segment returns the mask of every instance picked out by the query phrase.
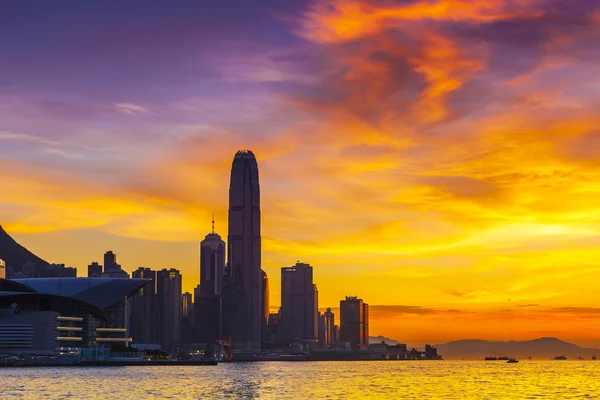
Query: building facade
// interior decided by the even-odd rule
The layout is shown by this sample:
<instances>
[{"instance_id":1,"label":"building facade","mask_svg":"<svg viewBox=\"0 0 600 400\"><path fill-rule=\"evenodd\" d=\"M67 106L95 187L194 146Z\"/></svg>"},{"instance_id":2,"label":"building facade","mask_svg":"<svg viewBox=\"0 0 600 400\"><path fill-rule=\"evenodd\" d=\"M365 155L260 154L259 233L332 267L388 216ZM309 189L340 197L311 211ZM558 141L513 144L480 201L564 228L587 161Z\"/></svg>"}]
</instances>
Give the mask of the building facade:
<instances>
[{"instance_id":1,"label":"building facade","mask_svg":"<svg viewBox=\"0 0 600 400\"><path fill-rule=\"evenodd\" d=\"M359 350L367 348L369 339L368 318L369 318L368 305L356 296L347 296L345 300L340 301L340 341L349 343L353 349Z\"/></svg>"},{"instance_id":2,"label":"building facade","mask_svg":"<svg viewBox=\"0 0 600 400\"><path fill-rule=\"evenodd\" d=\"M163 269L156 272L156 295L158 319L160 325L159 342L163 350L172 354L176 352L181 346L181 336L182 332L181 328L182 316L182 277L178 269Z\"/></svg>"},{"instance_id":3,"label":"building facade","mask_svg":"<svg viewBox=\"0 0 600 400\"><path fill-rule=\"evenodd\" d=\"M241 150L236 153L232 165L229 195L228 245L228 265L224 298L224 326L230 333L232 350L234 354L257 354L261 352L262 309L261 288L262 283L261 264L261 247L260 194L258 165L254 154L248 150Z\"/></svg>"},{"instance_id":4,"label":"building facade","mask_svg":"<svg viewBox=\"0 0 600 400\"><path fill-rule=\"evenodd\" d=\"M300 340L317 340L318 336L318 298L316 286L313 282L313 268L308 264L298 262L292 267L285 267L281 269L281 307L280 311L281 327L281 338L284 343L288 343Z\"/></svg>"},{"instance_id":5,"label":"building facade","mask_svg":"<svg viewBox=\"0 0 600 400\"><path fill-rule=\"evenodd\" d=\"M157 306L156 291L157 277L156 272L148 268L140 267L132 273L132 278L145 279L151 280L148 284L142 288L133 296L129 300L131 312L130 321L130 332L134 344L158 344L160 340L160 323Z\"/></svg>"}]
</instances>

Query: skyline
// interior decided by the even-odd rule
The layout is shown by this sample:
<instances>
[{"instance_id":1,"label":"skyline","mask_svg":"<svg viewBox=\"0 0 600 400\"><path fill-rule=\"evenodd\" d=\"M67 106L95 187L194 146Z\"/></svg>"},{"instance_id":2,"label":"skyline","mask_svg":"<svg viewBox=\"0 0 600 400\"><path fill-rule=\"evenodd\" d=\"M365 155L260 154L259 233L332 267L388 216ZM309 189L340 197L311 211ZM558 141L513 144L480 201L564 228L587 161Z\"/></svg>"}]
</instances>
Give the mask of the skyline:
<instances>
[{"instance_id":1,"label":"skyline","mask_svg":"<svg viewBox=\"0 0 600 400\"><path fill-rule=\"evenodd\" d=\"M246 147L255 151L260 162L263 251L262 268L269 274L272 301L279 299L279 269L298 260L312 264L322 311L348 295L358 295L370 304L370 331L399 340L445 341L466 338L525 340L547 335L600 348L600 313L595 294L600 276L598 210L594 200L599 194L597 153L598 51L593 43L600 37L600 8L585 1L491 1L484 5L446 0L393 2L376 6L351 0L336 8L320 2L312 8L301 2L204 6L182 1L181 8L116 4L54 5L54 22L50 22L43 7L27 10L16 4L2 6L0 33L15 40L0 43L0 191L0 223L23 245L47 260L83 268L112 249L128 273L140 267L179 269L185 277L184 291L191 292L198 282L198 244L209 231L213 211L217 218L216 233L227 236L227 182L232 152ZM127 24L131 14L139 15L136 24Z\"/></svg>"}]
</instances>

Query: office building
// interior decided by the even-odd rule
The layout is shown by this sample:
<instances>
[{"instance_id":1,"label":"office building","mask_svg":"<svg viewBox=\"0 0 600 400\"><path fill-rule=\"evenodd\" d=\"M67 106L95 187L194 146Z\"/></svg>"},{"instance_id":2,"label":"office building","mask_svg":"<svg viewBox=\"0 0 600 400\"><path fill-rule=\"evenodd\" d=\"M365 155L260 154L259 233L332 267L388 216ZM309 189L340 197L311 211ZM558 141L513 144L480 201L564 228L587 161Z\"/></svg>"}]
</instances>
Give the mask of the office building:
<instances>
[{"instance_id":1,"label":"office building","mask_svg":"<svg viewBox=\"0 0 600 400\"><path fill-rule=\"evenodd\" d=\"M368 311L368 305L356 296L347 296L345 300L340 301L340 341L350 343L351 347L358 350L365 349L368 345L369 336L368 323L369 314Z\"/></svg>"},{"instance_id":2,"label":"office building","mask_svg":"<svg viewBox=\"0 0 600 400\"><path fill-rule=\"evenodd\" d=\"M213 295L222 296L223 290L223 285L225 262L225 250L226 246L220 235L215 233L213 220L212 232L208 234L200 244L200 285L204 287L205 293Z\"/></svg>"},{"instance_id":3,"label":"office building","mask_svg":"<svg viewBox=\"0 0 600 400\"><path fill-rule=\"evenodd\" d=\"M192 334L190 340L192 343L205 344L208 351L214 348L216 341L222 339L223 286L225 263L225 243L215 231L213 218L212 230L200 244L200 283L194 291L193 324Z\"/></svg>"},{"instance_id":4,"label":"office building","mask_svg":"<svg viewBox=\"0 0 600 400\"><path fill-rule=\"evenodd\" d=\"M312 340L316 341L318 337L318 302L316 285L313 282L313 268L308 264L298 262L292 267L285 267L281 269L281 307L280 311L281 327L281 338L284 343L289 343L301 340Z\"/></svg>"},{"instance_id":5,"label":"office building","mask_svg":"<svg viewBox=\"0 0 600 400\"><path fill-rule=\"evenodd\" d=\"M122 269L120 264L117 263L116 253L115 255L112 251L107 251L104 255L104 270L101 277L110 278L129 278L128 273Z\"/></svg>"},{"instance_id":6,"label":"office building","mask_svg":"<svg viewBox=\"0 0 600 400\"><path fill-rule=\"evenodd\" d=\"M175 353L179 348L181 344L182 299L182 277L179 271L173 268L168 270L164 269L156 272L156 295L158 319L160 324L159 343L164 351L171 353Z\"/></svg>"},{"instance_id":7,"label":"office building","mask_svg":"<svg viewBox=\"0 0 600 400\"><path fill-rule=\"evenodd\" d=\"M268 330L268 323L270 312L269 280L265 271L263 269L262 274L262 286L261 284L262 291L261 295L262 305L262 316L261 314L262 322L262 343L270 342L270 334Z\"/></svg>"},{"instance_id":8,"label":"office building","mask_svg":"<svg viewBox=\"0 0 600 400\"><path fill-rule=\"evenodd\" d=\"M6 267L5 263L1 258L0 261L0 279L5 279L6 277Z\"/></svg>"},{"instance_id":9,"label":"office building","mask_svg":"<svg viewBox=\"0 0 600 400\"><path fill-rule=\"evenodd\" d=\"M335 317L334 313L331 310L331 308L327 308L326 312L324 313L325 321L325 341L327 345L334 344L337 340L336 336L334 335Z\"/></svg>"},{"instance_id":10,"label":"office building","mask_svg":"<svg viewBox=\"0 0 600 400\"><path fill-rule=\"evenodd\" d=\"M257 354L261 352L262 307L261 292L262 281L261 261L260 194L258 166L254 154L248 150L241 150L236 153L232 165L229 196L228 243L228 265L224 295L224 326L230 333L232 350L233 354Z\"/></svg>"},{"instance_id":11,"label":"office building","mask_svg":"<svg viewBox=\"0 0 600 400\"><path fill-rule=\"evenodd\" d=\"M136 294L129 299L131 309L130 326L130 333L134 344L157 344L160 339L160 321L158 313L158 306L156 298L156 272L148 268L140 267L132 273L132 277L138 279L148 279L150 282L139 290Z\"/></svg>"},{"instance_id":12,"label":"office building","mask_svg":"<svg viewBox=\"0 0 600 400\"><path fill-rule=\"evenodd\" d=\"M92 262L92 263L88 265L88 277L101 277L102 275L102 265L101 265L97 262Z\"/></svg>"}]
</instances>

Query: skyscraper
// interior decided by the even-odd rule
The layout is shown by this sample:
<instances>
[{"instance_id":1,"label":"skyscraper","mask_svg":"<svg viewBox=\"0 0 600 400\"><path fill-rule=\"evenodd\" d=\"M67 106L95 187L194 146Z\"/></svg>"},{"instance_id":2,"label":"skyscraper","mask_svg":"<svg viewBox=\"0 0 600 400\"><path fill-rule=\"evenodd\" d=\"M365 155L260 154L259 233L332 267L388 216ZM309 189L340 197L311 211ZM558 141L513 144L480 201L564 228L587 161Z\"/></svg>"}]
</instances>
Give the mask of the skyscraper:
<instances>
[{"instance_id":1,"label":"skyscraper","mask_svg":"<svg viewBox=\"0 0 600 400\"><path fill-rule=\"evenodd\" d=\"M194 291L194 318L191 342L198 343L208 343L209 346L214 346L215 341L222 339L222 301L225 259L225 243L218 234L214 231L214 217L213 219L212 232L207 235L200 245L200 283Z\"/></svg>"},{"instance_id":2,"label":"skyscraper","mask_svg":"<svg viewBox=\"0 0 600 400\"><path fill-rule=\"evenodd\" d=\"M368 308L368 304L362 302L364 301L355 296L346 296L345 300L340 301L340 341L349 342L353 349L362 349L368 346L368 319L369 315Z\"/></svg>"},{"instance_id":3,"label":"skyscraper","mask_svg":"<svg viewBox=\"0 0 600 400\"><path fill-rule=\"evenodd\" d=\"M316 340L318 336L318 311L317 304L318 302L316 285L313 284L313 268L308 264L298 262L292 267L285 267L281 269L281 337L284 342L290 342L298 340Z\"/></svg>"},{"instance_id":4,"label":"skyscraper","mask_svg":"<svg viewBox=\"0 0 600 400\"><path fill-rule=\"evenodd\" d=\"M224 301L224 325L230 333L232 349L233 353L260 353L261 347L262 310L261 291L262 282L261 263L260 195L258 167L254 154L248 150L241 150L236 153L232 165L229 196L228 245L228 273L226 279L226 291Z\"/></svg>"},{"instance_id":5,"label":"skyscraper","mask_svg":"<svg viewBox=\"0 0 600 400\"><path fill-rule=\"evenodd\" d=\"M174 353L181 344L182 297L182 276L178 270L172 268L171 270L163 269L157 272L157 277L156 296L160 325L160 342L161 346L164 351Z\"/></svg>"},{"instance_id":6,"label":"skyscraper","mask_svg":"<svg viewBox=\"0 0 600 400\"><path fill-rule=\"evenodd\" d=\"M130 331L133 342L137 344L147 344L158 343L160 339L160 335L161 323L159 319L158 303L156 297L157 272L148 268L140 267L132 273L132 278L140 278L151 279L151 282L144 286L133 296L128 301L131 305Z\"/></svg>"},{"instance_id":7,"label":"skyscraper","mask_svg":"<svg viewBox=\"0 0 600 400\"><path fill-rule=\"evenodd\" d=\"M207 235L200 245L200 285L203 287L206 294L221 296L223 289L223 279L225 263L225 243L221 238L214 230L214 219L213 224L212 232Z\"/></svg>"},{"instance_id":8,"label":"skyscraper","mask_svg":"<svg viewBox=\"0 0 600 400\"><path fill-rule=\"evenodd\" d=\"M270 312L269 280L265 271L263 269L262 274L262 291L261 295L262 305L262 313L261 317L262 321L262 343L270 342L270 333L268 330L268 323Z\"/></svg>"},{"instance_id":9,"label":"skyscraper","mask_svg":"<svg viewBox=\"0 0 600 400\"><path fill-rule=\"evenodd\" d=\"M337 337L334 335L335 317L334 313L332 312L331 308L327 308L326 312L324 313L325 319L325 341L327 345L332 345L337 341Z\"/></svg>"}]
</instances>

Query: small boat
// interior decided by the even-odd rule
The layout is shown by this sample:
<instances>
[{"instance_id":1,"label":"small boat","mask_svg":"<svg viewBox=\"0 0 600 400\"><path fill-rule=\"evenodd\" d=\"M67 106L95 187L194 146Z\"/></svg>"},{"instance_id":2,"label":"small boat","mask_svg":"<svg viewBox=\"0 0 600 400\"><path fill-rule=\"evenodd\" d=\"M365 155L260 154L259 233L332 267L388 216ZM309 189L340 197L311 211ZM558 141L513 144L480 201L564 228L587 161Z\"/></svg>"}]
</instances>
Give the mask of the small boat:
<instances>
[{"instance_id":1,"label":"small boat","mask_svg":"<svg viewBox=\"0 0 600 400\"><path fill-rule=\"evenodd\" d=\"M567 360L567 357L565 356L558 356L553 358L555 359L553 360Z\"/></svg>"},{"instance_id":2,"label":"small boat","mask_svg":"<svg viewBox=\"0 0 600 400\"><path fill-rule=\"evenodd\" d=\"M504 361L508 361L509 359L509 357L503 356L502 357L498 357L498 360Z\"/></svg>"},{"instance_id":3,"label":"small boat","mask_svg":"<svg viewBox=\"0 0 600 400\"><path fill-rule=\"evenodd\" d=\"M511 358L506 362L509 363L519 363L519 361L513 358Z\"/></svg>"},{"instance_id":4,"label":"small boat","mask_svg":"<svg viewBox=\"0 0 600 400\"><path fill-rule=\"evenodd\" d=\"M592 360L597 360L596 356L594 356L593 355Z\"/></svg>"},{"instance_id":5,"label":"small boat","mask_svg":"<svg viewBox=\"0 0 600 400\"><path fill-rule=\"evenodd\" d=\"M491 356L487 356L489 357L485 357L485 361L496 361L497 359L498 358Z\"/></svg>"}]
</instances>

